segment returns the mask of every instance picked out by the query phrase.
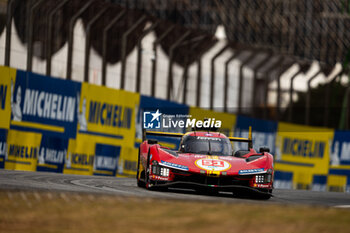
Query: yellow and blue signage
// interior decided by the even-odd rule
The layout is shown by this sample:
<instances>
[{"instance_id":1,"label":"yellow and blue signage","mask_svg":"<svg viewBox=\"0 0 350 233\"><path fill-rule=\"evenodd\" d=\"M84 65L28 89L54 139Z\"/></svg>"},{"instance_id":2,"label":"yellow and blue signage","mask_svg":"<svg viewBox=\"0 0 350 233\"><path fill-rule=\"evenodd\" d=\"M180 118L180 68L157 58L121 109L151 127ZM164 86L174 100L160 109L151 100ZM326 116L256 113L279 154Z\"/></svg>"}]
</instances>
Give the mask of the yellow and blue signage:
<instances>
[{"instance_id":1,"label":"yellow and blue signage","mask_svg":"<svg viewBox=\"0 0 350 233\"><path fill-rule=\"evenodd\" d=\"M312 185L311 189L314 191L327 191L327 182L328 176L326 175L313 175Z\"/></svg>"},{"instance_id":2,"label":"yellow and blue signage","mask_svg":"<svg viewBox=\"0 0 350 233\"><path fill-rule=\"evenodd\" d=\"M249 126L253 128L253 145L256 150L263 146L267 146L275 157L275 170L274 183L277 188L291 188L310 189L320 191L350 191L350 131L334 131L330 129L254 119L242 116L206 110L125 91L50 77L0 66L0 168L16 170L43 171L71 174L121 176L132 176L136 173L138 148L141 142L144 119L150 123L155 115L160 127L155 130L185 133L186 128L162 127L162 116L167 115L168 119L177 120L213 118L222 122L221 131L230 136L247 137ZM174 149L178 147L180 140L176 138L154 137L164 146ZM147 118L143 117L146 112L152 113ZM239 145L235 145L235 149L244 149Z\"/></svg>"},{"instance_id":3,"label":"yellow and blue signage","mask_svg":"<svg viewBox=\"0 0 350 233\"><path fill-rule=\"evenodd\" d=\"M237 116L236 125L234 131L234 137L241 137L248 138L249 131L249 127L252 126L252 131L253 147L258 152L260 147L269 147L271 154L275 154L275 143L277 131L277 122L258 119L242 116ZM247 143L235 142L234 145L236 151L241 149L246 150L247 148Z\"/></svg>"},{"instance_id":4,"label":"yellow and blue signage","mask_svg":"<svg viewBox=\"0 0 350 233\"><path fill-rule=\"evenodd\" d=\"M333 139L330 158L329 175L334 178L328 182L331 190L347 190L347 192L350 192L350 131L335 131L334 137Z\"/></svg>"},{"instance_id":5,"label":"yellow and blue signage","mask_svg":"<svg viewBox=\"0 0 350 233\"><path fill-rule=\"evenodd\" d=\"M130 148L134 148L135 140L136 110L139 103L139 95L135 93L119 90L83 83L81 90L81 94L78 98L79 105L77 131L76 139L69 141L68 152L64 169L64 173L75 174L104 175L112 176L123 175L124 167L124 161L133 161L137 160L137 152L133 151L130 154Z\"/></svg>"},{"instance_id":6,"label":"yellow and blue signage","mask_svg":"<svg viewBox=\"0 0 350 233\"><path fill-rule=\"evenodd\" d=\"M89 136L85 137L84 136L76 140L70 138L69 142L68 151L66 155L65 160L63 172L65 174L70 174L89 175L93 175L93 169L95 153L95 145Z\"/></svg>"},{"instance_id":7,"label":"yellow and blue signage","mask_svg":"<svg viewBox=\"0 0 350 233\"><path fill-rule=\"evenodd\" d=\"M0 128L7 129L8 129L10 124L11 110L11 104L12 106L11 98L11 94L13 91L14 86L16 81L16 70L11 68L7 67L0 66L0 113L1 119L0 124Z\"/></svg>"},{"instance_id":8,"label":"yellow and blue signage","mask_svg":"<svg viewBox=\"0 0 350 233\"><path fill-rule=\"evenodd\" d=\"M331 151L331 156L330 160L331 166L339 166L344 165L347 166L348 164L350 169L350 132L348 131L335 131Z\"/></svg>"},{"instance_id":9,"label":"yellow and blue signage","mask_svg":"<svg viewBox=\"0 0 350 233\"><path fill-rule=\"evenodd\" d=\"M280 189L292 189L293 187L293 172L289 172L276 170L274 172L274 187Z\"/></svg>"},{"instance_id":10,"label":"yellow and blue signage","mask_svg":"<svg viewBox=\"0 0 350 233\"><path fill-rule=\"evenodd\" d=\"M139 95L135 93L103 87L85 83L83 83L81 95L79 98L79 102L80 106L78 114L78 133L81 134L91 135L101 137L118 139L123 141L124 145L129 146L133 146L135 138L135 126L136 116L135 112L136 108L139 104Z\"/></svg>"},{"instance_id":11,"label":"yellow and blue signage","mask_svg":"<svg viewBox=\"0 0 350 233\"><path fill-rule=\"evenodd\" d=\"M53 136L63 136L69 138L75 138L76 131L78 104L77 96L79 96L81 84L77 82L70 81L54 78L50 78L29 72L17 70L16 82L13 91L11 94L11 107L12 111L10 128L13 129L22 131L44 133Z\"/></svg>"},{"instance_id":12,"label":"yellow and blue signage","mask_svg":"<svg viewBox=\"0 0 350 233\"><path fill-rule=\"evenodd\" d=\"M95 153L94 170L94 175L109 175L116 176L116 173L118 169L118 164L121 150L121 146L118 146L110 145L96 143Z\"/></svg>"},{"instance_id":13,"label":"yellow and blue signage","mask_svg":"<svg viewBox=\"0 0 350 233\"><path fill-rule=\"evenodd\" d=\"M334 131L330 129L316 127L304 126L286 123L278 123L278 131L276 139L275 169L281 171L293 172L293 187L296 188L308 189L312 187L313 175L327 175L328 171L329 157L330 143L334 135Z\"/></svg>"},{"instance_id":14,"label":"yellow and blue signage","mask_svg":"<svg viewBox=\"0 0 350 233\"><path fill-rule=\"evenodd\" d=\"M7 132L9 132L5 129L0 129L0 168L4 168L5 162L5 158L7 151Z\"/></svg>"},{"instance_id":15,"label":"yellow and blue signage","mask_svg":"<svg viewBox=\"0 0 350 233\"><path fill-rule=\"evenodd\" d=\"M7 153L5 156L5 169L13 170L36 171L37 163L39 154L39 150L41 139L41 134L37 133L30 132L26 132L14 130L10 130L8 134L7 141L8 146L7 147Z\"/></svg>"},{"instance_id":16,"label":"yellow and blue signage","mask_svg":"<svg viewBox=\"0 0 350 233\"><path fill-rule=\"evenodd\" d=\"M43 134L42 137L39 150L37 167L37 171L41 171L52 172L62 173L65 160L65 157L67 153L68 147L68 138L59 137L55 137Z\"/></svg>"}]
</instances>

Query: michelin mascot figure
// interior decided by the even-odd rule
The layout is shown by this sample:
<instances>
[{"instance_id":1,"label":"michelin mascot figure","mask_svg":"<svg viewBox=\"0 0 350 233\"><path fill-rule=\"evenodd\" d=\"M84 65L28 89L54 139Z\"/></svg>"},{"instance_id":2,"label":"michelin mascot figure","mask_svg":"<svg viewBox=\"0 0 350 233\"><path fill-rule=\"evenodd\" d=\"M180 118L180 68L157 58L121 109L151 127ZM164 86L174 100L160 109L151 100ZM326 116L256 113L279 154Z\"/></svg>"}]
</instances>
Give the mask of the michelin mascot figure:
<instances>
[{"instance_id":1,"label":"michelin mascot figure","mask_svg":"<svg viewBox=\"0 0 350 233\"><path fill-rule=\"evenodd\" d=\"M83 110L79 111L80 102L79 93L77 96L78 103L77 108L78 122L80 126L80 128L79 126L80 131L87 131L87 121L85 116L86 114L86 98L84 97L82 105L82 109Z\"/></svg>"},{"instance_id":2,"label":"michelin mascot figure","mask_svg":"<svg viewBox=\"0 0 350 233\"><path fill-rule=\"evenodd\" d=\"M14 89L13 80L11 80L11 110L13 117L13 121L22 121L22 112L20 107L21 101L21 88L22 87L18 86L16 96L16 102L13 101Z\"/></svg>"}]
</instances>

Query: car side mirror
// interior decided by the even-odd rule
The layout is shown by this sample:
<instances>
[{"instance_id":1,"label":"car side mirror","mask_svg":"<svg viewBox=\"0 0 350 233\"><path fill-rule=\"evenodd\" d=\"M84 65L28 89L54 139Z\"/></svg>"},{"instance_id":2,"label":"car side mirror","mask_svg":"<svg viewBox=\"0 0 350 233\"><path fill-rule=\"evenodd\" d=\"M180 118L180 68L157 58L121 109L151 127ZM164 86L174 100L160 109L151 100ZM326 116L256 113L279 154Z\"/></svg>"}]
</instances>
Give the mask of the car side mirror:
<instances>
[{"instance_id":1,"label":"car side mirror","mask_svg":"<svg viewBox=\"0 0 350 233\"><path fill-rule=\"evenodd\" d=\"M267 147L261 147L259 150L260 153L264 153L265 152L269 153L270 151L271 150Z\"/></svg>"},{"instance_id":2,"label":"car side mirror","mask_svg":"<svg viewBox=\"0 0 350 233\"><path fill-rule=\"evenodd\" d=\"M179 149L180 152L184 152L185 145L181 145Z\"/></svg>"}]
</instances>

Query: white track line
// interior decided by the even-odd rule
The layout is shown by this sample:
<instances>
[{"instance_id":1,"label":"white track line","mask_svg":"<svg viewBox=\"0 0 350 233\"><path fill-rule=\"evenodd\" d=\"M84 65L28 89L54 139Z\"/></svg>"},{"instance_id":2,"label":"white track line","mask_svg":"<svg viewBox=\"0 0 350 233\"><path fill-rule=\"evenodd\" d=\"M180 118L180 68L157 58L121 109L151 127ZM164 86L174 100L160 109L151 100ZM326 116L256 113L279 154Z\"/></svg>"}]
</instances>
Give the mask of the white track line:
<instances>
[{"instance_id":1,"label":"white track line","mask_svg":"<svg viewBox=\"0 0 350 233\"><path fill-rule=\"evenodd\" d=\"M333 206L336 208L350 208L350 205L336 205L338 206Z\"/></svg>"}]
</instances>

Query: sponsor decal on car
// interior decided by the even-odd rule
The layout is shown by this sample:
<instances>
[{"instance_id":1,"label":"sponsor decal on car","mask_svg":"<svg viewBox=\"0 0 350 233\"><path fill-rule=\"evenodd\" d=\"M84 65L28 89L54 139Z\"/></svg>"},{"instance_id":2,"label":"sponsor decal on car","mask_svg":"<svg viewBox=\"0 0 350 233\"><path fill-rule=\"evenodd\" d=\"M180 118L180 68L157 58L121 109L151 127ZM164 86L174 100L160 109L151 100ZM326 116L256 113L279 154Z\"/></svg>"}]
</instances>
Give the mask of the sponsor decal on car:
<instances>
[{"instance_id":1,"label":"sponsor decal on car","mask_svg":"<svg viewBox=\"0 0 350 233\"><path fill-rule=\"evenodd\" d=\"M264 168L261 168L257 169L251 169L243 170L239 170L239 175L243 175L254 174L262 173L264 172Z\"/></svg>"},{"instance_id":2,"label":"sponsor decal on car","mask_svg":"<svg viewBox=\"0 0 350 233\"><path fill-rule=\"evenodd\" d=\"M172 168L180 170L188 171L190 169L186 166L177 164L164 161L161 161L161 165Z\"/></svg>"},{"instance_id":3,"label":"sponsor decal on car","mask_svg":"<svg viewBox=\"0 0 350 233\"><path fill-rule=\"evenodd\" d=\"M167 181L169 180L169 177L165 177L154 175L153 175L150 177L154 180L158 180Z\"/></svg>"},{"instance_id":4,"label":"sponsor decal on car","mask_svg":"<svg viewBox=\"0 0 350 233\"><path fill-rule=\"evenodd\" d=\"M254 184L254 187L261 188L270 188L270 185L268 184Z\"/></svg>"},{"instance_id":5,"label":"sponsor decal on car","mask_svg":"<svg viewBox=\"0 0 350 233\"><path fill-rule=\"evenodd\" d=\"M208 140L217 141L221 141L221 138L211 137L209 137L197 136L197 139L200 140Z\"/></svg>"},{"instance_id":6,"label":"sponsor decal on car","mask_svg":"<svg viewBox=\"0 0 350 233\"><path fill-rule=\"evenodd\" d=\"M195 165L200 168L209 171L225 171L231 168L231 164L226 161L218 159L199 159L195 161Z\"/></svg>"}]
</instances>

